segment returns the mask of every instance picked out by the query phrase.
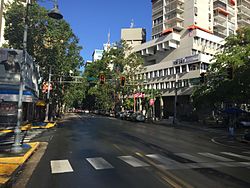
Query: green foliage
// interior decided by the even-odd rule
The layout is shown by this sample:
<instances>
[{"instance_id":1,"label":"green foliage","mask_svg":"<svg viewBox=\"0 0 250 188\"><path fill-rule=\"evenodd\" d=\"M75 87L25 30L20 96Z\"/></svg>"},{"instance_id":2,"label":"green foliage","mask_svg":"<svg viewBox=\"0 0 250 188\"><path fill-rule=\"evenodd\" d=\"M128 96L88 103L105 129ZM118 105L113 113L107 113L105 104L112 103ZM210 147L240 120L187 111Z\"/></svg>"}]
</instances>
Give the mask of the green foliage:
<instances>
[{"instance_id":1,"label":"green foliage","mask_svg":"<svg viewBox=\"0 0 250 188\"><path fill-rule=\"evenodd\" d=\"M227 38L226 39L224 47L221 53L218 53L214 58L215 62L210 67L206 77L206 83L197 87L192 95L194 102L196 106L202 105L203 106L216 106L216 104L220 104L221 102L225 102L235 104L249 103L250 87L250 79L249 75L250 67L250 27L239 28L236 35L232 35ZM231 79L228 78L228 68L233 68L233 78Z\"/></svg>"},{"instance_id":2,"label":"green foliage","mask_svg":"<svg viewBox=\"0 0 250 188\"><path fill-rule=\"evenodd\" d=\"M132 52L130 48L125 41L121 41L115 45L117 46L104 52L103 57L101 60L94 62L86 67L84 75L85 79L88 80L88 78L99 78L100 73L104 74L106 79L105 84L101 85L98 79L95 81L91 81L88 92L89 95L94 95L98 104L99 108L104 109L114 108L116 104L120 102L119 100L121 95L129 95L133 93L141 80L135 80L135 74L142 70L143 61L141 57L137 54ZM125 76L126 80L125 87L120 87L120 80L121 76Z\"/></svg>"},{"instance_id":3,"label":"green foliage","mask_svg":"<svg viewBox=\"0 0 250 188\"><path fill-rule=\"evenodd\" d=\"M73 75L78 75L77 70L83 64L83 60L80 55L80 51L82 48L79 44L79 40L73 32L69 24L64 20L55 20L47 16L48 11L35 2L28 6L28 21L27 50L30 55L34 57L40 68L40 73L43 80L48 82L49 71L49 67L52 67L52 80L56 81L54 89L52 92L52 96L61 103L66 102L62 100L65 99L69 104L74 100L79 100L79 96L83 97L80 93L79 88L84 89L84 84L80 86L66 84L63 86L59 83L59 79L69 75L69 70L73 71ZM4 45L6 47L18 49L23 49L24 18L27 10L23 3L18 0L15 0L11 3L6 5L7 10L4 15L6 21L5 26L5 32L4 36L8 43Z\"/></svg>"}]
</instances>

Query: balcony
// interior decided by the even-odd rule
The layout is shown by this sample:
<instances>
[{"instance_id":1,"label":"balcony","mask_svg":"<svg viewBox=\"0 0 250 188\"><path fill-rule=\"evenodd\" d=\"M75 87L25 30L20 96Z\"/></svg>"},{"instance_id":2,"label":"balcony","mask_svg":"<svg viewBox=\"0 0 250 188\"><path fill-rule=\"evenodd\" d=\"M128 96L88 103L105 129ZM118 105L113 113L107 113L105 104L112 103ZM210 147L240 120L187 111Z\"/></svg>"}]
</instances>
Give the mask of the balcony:
<instances>
[{"instance_id":1,"label":"balcony","mask_svg":"<svg viewBox=\"0 0 250 188\"><path fill-rule=\"evenodd\" d=\"M249 12L247 12L243 10L239 10L238 15L240 18L246 19L250 19L250 9Z\"/></svg>"},{"instance_id":2,"label":"balcony","mask_svg":"<svg viewBox=\"0 0 250 188\"><path fill-rule=\"evenodd\" d=\"M227 26L226 22L216 22L215 20L214 25L215 28L226 29L227 27Z\"/></svg>"},{"instance_id":3,"label":"balcony","mask_svg":"<svg viewBox=\"0 0 250 188\"><path fill-rule=\"evenodd\" d=\"M168 24L167 23L166 28L172 28L176 30L180 31L184 29L184 23L182 22L174 22L170 24Z\"/></svg>"},{"instance_id":4,"label":"balcony","mask_svg":"<svg viewBox=\"0 0 250 188\"><path fill-rule=\"evenodd\" d=\"M227 32L222 30L214 30L214 33L215 35L220 37L223 38L227 37Z\"/></svg>"},{"instance_id":5,"label":"balcony","mask_svg":"<svg viewBox=\"0 0 250 188\"><path fill-rule=\"evenodd\" d=\"M226 16L223 14L221 14L217 12L217 13L214 14L214 19L215 21L224 22L227 20L227 16Z\"/></svg>"},{"instance_id":6,"label":"balcony","mask_svg":"<svg viewBox=\"0 0 250 188\"><path fill-rule=\"evenodd\" d=\"M178 43L180 42L180 35L176 33L172 32L171 32L166 35L164 35L158 38L147 42L142 44L143 45L136 46L133 50L136 52L142 52L140 53L144 56L147 56L155 54L158 51L164 51L173 49L178 47Z\"/></svg>"},{"instance_id":7,"label":"balcony","mask_svg":"<svg viewBox=\"0 0 250 188\"><path fill-rule=\"evenodd\" d=\"M174 16L169 16L169 19L168 17L167 19L168 15L167 17L166 15L167 20L166 18L165 22L166 23L170 23L176 21L184 21L184 17L180 14L176 13L178 14L172 15Z\"/></svg>"},{"instance_id":8,"label":"balcony","mask_svg":"<svg viewBox=\"0 0 250 188\"><path fill-rule=\"evenodd\" d=\"M242 4L243 5L239 5L238 8L239 12L244 12L249 15L250 13L250 5L249 7Z\"/></svg>"},{"instance_id":9,"label":"balcony","mask_svg":"<svg viewBox=\"0 0 250 188\"><path fill-rule=\"evenodd\" d=\"M184 4L184 0L167 0L166 3L166 4L175 3L180 4Z\"/></svg>"},{"instance_id":10,"label":"balcony","mask_svg":"<svg viewBox=\"0 0 250 188\"><path fill-rule=\"evenodd\" d=\"M250 26L250 20L242 19L242 18L238 20L238 25L243 26Z\"/></svg>"}]
</instances>

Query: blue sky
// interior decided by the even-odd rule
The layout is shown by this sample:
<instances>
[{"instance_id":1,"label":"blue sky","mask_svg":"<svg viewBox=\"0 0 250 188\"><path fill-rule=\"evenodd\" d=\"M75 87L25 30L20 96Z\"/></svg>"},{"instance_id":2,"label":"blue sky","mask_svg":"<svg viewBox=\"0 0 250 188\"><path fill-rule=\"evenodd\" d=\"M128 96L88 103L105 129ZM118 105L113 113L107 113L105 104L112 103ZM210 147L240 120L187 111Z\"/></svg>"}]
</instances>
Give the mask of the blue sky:
<instances>
[{"instance_id":1,"label":"blue sky","mask_svg":"<svg viewBox=\"0 0 250 188\"><path fill-rule=\"evenodd\" d=\"M71 26L74 32L80 39L80 44L83 48L81 54L85 60L91 60L91 56L94 49L102 49L102 44L107 42L108 35L109 29L111 33L111 42L120 41L120 32L121 28L125 28L130 26L131 21L133 18L136 27L141 27L146 28L147 32L147 39L149 39L151 35L151 0L58 0L59 8L65 19ZM53 3L46 1L46 8L52 8Z\"/></svg>"}]
</instances>

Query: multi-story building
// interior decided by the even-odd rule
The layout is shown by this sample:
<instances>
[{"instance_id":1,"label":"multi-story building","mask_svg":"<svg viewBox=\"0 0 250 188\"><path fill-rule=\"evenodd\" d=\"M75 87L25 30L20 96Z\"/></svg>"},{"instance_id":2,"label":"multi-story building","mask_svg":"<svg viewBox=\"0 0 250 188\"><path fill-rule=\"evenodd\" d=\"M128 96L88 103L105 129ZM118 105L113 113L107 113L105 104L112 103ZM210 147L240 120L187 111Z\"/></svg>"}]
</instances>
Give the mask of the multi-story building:
<instances>
[{"instance_id":1,"label":"multi-story building","mask_svg":"<svg viewBox=\"0 0 250 188\"><path fill-rule=\"evenodd\" d=\"M145 87L147 89L157 89L161 91L162 97L156 100L156 116L160 117L163 114L159 111L163 108L164 116L173 115L175 90L177 89L178 101L177 110L179 115L185 115L191 112L190 99L194 85L199 83L199 78L201 73L206 71L208 67L212 62L212 58L220 49L224 42L224 38L230 34L235 32L237 25L237 14L236 1L230 0L152 0L152 40L135 47L134 50L143 56L146 70L137 75L147 80Z\"/></svg>"},{"instance_id":2,"label":"multi-story building","mask_svg":"<svg viewBox=\"0 0 250 188\"><path fill-rule=\"evenodd\" d=\"M238 27L245 26L250 26L250 0L237 0L238 14Z\"/></svg>"},{"instance_id":3,"label":"multi-story building","mask_svg":"<svg viewBox=\"0 0 250 188\"><path fill-rule=\"evenodd\" d=\"M92 55L92 62L94 62L98 60L101 60L102 59L104 50L95 49Z\"/></svg>"}]
</instances>

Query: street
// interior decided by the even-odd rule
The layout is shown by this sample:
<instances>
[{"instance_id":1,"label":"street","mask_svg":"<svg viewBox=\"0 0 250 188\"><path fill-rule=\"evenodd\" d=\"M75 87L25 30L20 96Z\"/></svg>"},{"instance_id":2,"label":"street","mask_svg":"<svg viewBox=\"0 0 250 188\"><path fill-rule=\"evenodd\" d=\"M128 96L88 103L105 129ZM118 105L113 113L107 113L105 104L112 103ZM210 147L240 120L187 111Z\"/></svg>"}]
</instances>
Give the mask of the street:
<instances>
[{"instance_id":1,"label":"street","mask_svg":"<svg viewBox=\"0 0 250 188\"><path fill-rule=\"evenodd\" d=\"M204 132L196 130L162 126L153 124L129 122L113 118L88 114L81 115L72 113L67 115L54 131L49 131L36 139L36 141L45 142L49 142L46 150L31 176L25 187L58 188L66 187L113 188L134 187L151 188L155 187L159 188L164 187L235 187L250 187L250 149L245 148L228 147L214 143L210 139L216 136L220 136L220 132Z\"/></svg>"}]
</instances>

